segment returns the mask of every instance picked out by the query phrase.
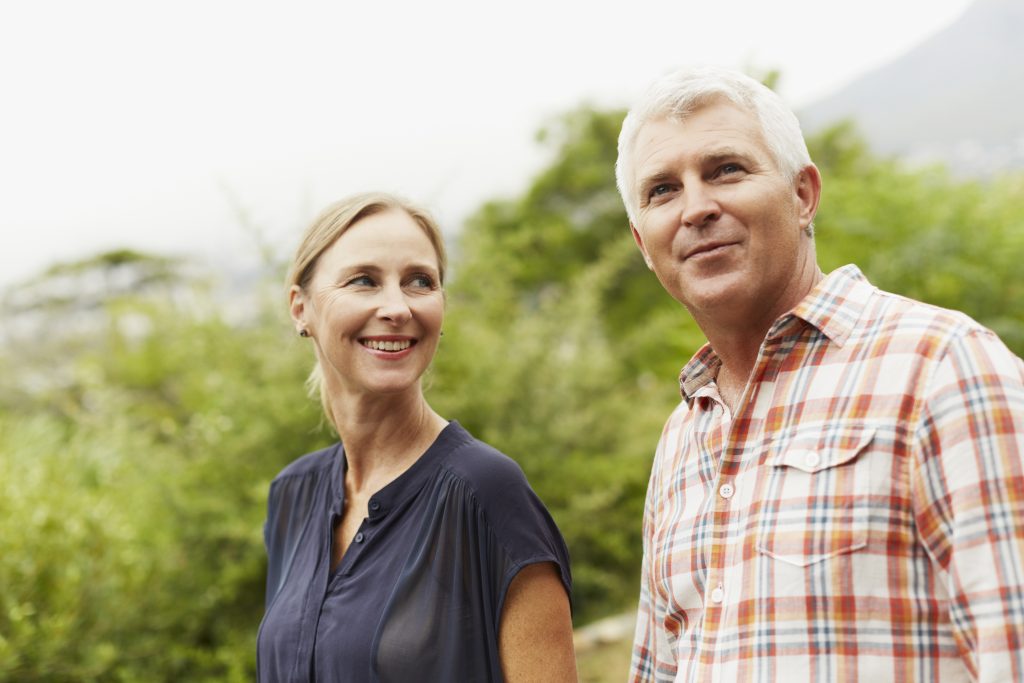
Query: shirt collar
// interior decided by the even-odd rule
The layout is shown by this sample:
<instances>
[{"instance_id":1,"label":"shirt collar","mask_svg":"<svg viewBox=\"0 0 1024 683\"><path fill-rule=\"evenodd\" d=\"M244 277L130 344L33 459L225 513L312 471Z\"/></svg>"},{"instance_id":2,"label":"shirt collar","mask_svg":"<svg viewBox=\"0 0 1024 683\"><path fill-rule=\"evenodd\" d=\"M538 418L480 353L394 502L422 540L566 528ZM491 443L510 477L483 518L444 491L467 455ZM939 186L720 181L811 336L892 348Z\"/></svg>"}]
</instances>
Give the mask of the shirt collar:
<instances>
[{"instance_id":1,"label":"shirt collar","mask_svg":"<svg viewBox=\"0 0 1024 683\"><path fill-rule=\"evenodd\" d=\"M828 339L840 347L844 345L861 316L874 288L867 280L856 265L850 264L837 269L824 278L790 311L778 318L769 330L766 338L777 336L787 332L795 320L799 319L821 331ZM718 373L721 361L709 344L705 344L682 369L679 376L680 394L688 403L703 393L701 389L710 390L708 386Z\"/></svg>"},{"instance_id":2,"label":"shirt collar","mask_svg":"<svg viewBox=\"0 0 1024 683\"><path fill-rule=\"evenodd\" d=\"M438 467L451 452L460 444L472 440L472 436L456 421L452 419L422 455L403 473L372 495L368 503L368 518L373 519L382 517L410 498L432 479ZM332 482L336 501L341 504L344 494L343 477L347 466L343 446L338 451L341 475Z\"/></svg>"}]
</instances>

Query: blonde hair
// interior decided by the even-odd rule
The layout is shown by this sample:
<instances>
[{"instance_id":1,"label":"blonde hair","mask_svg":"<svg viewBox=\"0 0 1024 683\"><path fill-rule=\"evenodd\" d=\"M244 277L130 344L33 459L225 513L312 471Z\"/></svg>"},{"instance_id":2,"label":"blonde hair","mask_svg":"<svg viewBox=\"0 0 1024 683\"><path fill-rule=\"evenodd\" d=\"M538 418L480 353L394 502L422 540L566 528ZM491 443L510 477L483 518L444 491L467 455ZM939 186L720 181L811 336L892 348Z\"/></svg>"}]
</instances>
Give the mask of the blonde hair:
<instances>
[{"instance_id":1,"label":"blonde hair","mask_svg":"<svg viewBox=\"0 0 1024 683\"><path fill-rule=\"evenodd\" d=\"M305 292L312 279L320 256L342 235L362 219L391 210L403 211L421 227L433 246L437 256L439 280L443 287L445 278L447 259L442 232L434 219L424 209L401 197L383 192L369 192L351 196L329 205L311 224L304 233L291 264L287 278L287 290L296 285ZM317 361L306 381L307 389L311 397L318 396L325 416L331 425L335 425L319 362Z\"/></svg>"}]
</instances>

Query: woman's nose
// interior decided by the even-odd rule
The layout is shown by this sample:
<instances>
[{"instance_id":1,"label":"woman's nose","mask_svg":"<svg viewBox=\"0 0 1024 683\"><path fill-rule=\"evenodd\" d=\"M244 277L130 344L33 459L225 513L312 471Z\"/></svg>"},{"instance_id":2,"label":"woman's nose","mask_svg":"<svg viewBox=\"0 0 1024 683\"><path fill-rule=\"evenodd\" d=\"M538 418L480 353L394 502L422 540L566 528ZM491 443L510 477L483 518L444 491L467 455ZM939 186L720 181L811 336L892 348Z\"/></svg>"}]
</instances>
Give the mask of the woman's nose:
<instances>
[{"instance_id":1,"label":"woman's nose","mask_svg":"<svg viewBox=\"0 0 1024 683\"><path fill-rule=\"evenodd\" d=\"M400 287L384 287L381 292L381 299L377 311L377 318L388 321L398 325L404 324L411 316L411 312L405 296Z\"/></svg>"}]
</instances>

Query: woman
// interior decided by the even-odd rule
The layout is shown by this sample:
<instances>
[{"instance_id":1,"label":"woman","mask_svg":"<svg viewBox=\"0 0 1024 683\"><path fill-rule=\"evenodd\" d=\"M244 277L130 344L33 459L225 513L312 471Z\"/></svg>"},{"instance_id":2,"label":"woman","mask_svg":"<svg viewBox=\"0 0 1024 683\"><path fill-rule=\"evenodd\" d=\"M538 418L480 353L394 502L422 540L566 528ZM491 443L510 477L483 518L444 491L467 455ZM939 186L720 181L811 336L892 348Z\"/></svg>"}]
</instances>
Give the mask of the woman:
<instances>
[{"instance_id":1,"label":"woman","mask_svg":"<svg viewBox=\"0 0 1024 683\"><path fill-rule=\"evenodd\" d=\"M258 674L264 682L305 681L576 681L569 604L570 581L568 554L558 530L515 463L434 412L423 397L421 381L439 342L444 312L445 253L439 228L425 213L395 196L365 193L329 207L306 232L290 272L290 312L299 335L309 339L318 362L310 381L318 385L325 413L340 435L340 443L300 458L284 469L271 485L265 536L269 559L266 610L258 638Z\"/></svg>"}]
</instances>

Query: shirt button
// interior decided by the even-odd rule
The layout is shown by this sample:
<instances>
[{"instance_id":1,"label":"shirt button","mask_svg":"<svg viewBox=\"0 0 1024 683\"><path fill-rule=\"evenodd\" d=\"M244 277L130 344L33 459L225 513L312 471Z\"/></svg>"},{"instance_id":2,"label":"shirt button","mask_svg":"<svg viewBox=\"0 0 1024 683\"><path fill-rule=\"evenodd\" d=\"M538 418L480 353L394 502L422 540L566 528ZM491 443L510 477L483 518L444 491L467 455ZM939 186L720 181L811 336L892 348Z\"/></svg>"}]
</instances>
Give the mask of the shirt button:
<instances>
[{"instance_id":1,"label":"shirt button","mask_svg":"<svg viewBox=\"0 0 1024 683\"><path fill-rule=\"evenodd\" d=\"M732 497L734 493L734 487L730 484L724 484L720 487L719 492L723 498L728 499Z\"/></svg>"},{"instance_id":2,"label":"shirt button","mask_svg":"<svg viewBox=\"0 0 1024 683\"><path fill-rule=\"evenodd\" d=\"M815 452L811 451L806 453L805 458L805 463L808 468L814 468L818 466L821 462L821 458L819 454Z\"/></svg>"},{"instance_id":3,"label":"shirt button","mask_svg":"<svg viewBox=\"0 0 1024 683\"><path fill-rule=\"evenodd\" d=\"M369 509L372 511L378 511L381 506L379 502L375 499L371 499L369 503Z\"/></svg>"},{"instance_id":4,"label":"shirt button","mask_svg":"<svg viewBox=\"0 0 1024 683\"><path fill-rule=\"evenodd\" d=\"M716 603L721 603L724 598L724 591L723 587L720 583L716 588L714 588L711 594L711 600Z\"/></svg>"},{"instance_id":5,"label":"shirt button","mask_svg":"<svg viewBox=\"0 0 1024 683\"><path fill-rule=\"evenodd\" d=\"M358 532L355 536L354 538L354 542L357 543L362 543L364 539L364 535L362 532Z\"/></svg>"}]
</instances>

